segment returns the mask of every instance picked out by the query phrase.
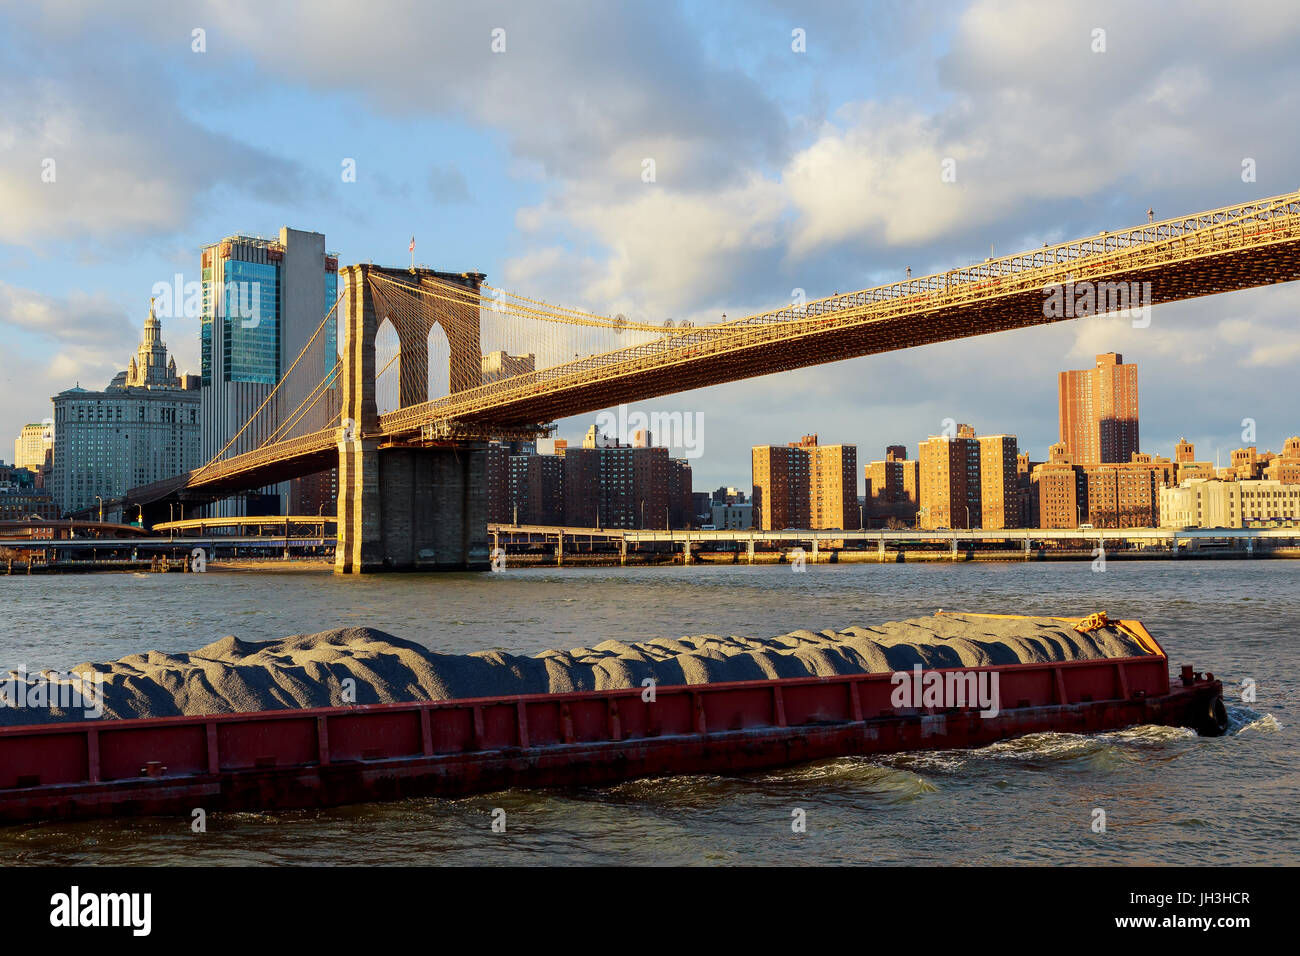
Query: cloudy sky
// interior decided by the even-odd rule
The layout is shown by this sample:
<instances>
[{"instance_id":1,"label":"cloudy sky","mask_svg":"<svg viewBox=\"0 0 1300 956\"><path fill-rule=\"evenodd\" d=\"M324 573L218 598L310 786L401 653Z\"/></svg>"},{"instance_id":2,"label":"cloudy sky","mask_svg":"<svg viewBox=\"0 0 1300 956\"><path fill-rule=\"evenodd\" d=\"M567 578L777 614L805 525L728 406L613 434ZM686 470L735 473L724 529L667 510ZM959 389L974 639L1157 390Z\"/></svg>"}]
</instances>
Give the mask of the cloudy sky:
<instances>
[{"instance_id":1,"label":"cloudy sky","mask_svg":"<svg viewBox=\"0 0 1300 956\"><path fill-rule=\"evenodd\" d=\"M274 235L282 225L323 232L342 260L402 265L413 233L419 261L444 270L480 269L499 285L550 301L647 321L733 317L788 302L795 288L815 297L956 266L1060 240L1168 217L1300 188L1300 6L1292 2L878 3L760 0L690 4L575 2L119 2L0 2L0 438L50 414L50 395L74 384L102 388L133 351L155 282L198 278L199 246L232 233ZM749 447L818 432L824 442L856 442L860 461L880 457L887 443L915 444L951 417L984 433L1013 432L1036 459L1057 436L1055 371L1090 365L1095 352L1117 350L1140 365L1143 450L1169 454L1180 434L1197 442L1201 458L1239 446L1243 418L1256 419L1261 449L1299 431L1300 287L1289 285L1161 306L1145 330L1122 320L1091 319L872 357L662 398L644 410L703 412L703 456L694 460L697 488L749 483ZM198 371L198 322L177 317L163 329L180 367ZM578 438L591 419L562 421L561 435ZM944 159L955 159L956 182L941 179ZM643 180L644 160L654 159L654 183ZM355 183L340 174L354 160Z\"/></svg>"}]
</instances>

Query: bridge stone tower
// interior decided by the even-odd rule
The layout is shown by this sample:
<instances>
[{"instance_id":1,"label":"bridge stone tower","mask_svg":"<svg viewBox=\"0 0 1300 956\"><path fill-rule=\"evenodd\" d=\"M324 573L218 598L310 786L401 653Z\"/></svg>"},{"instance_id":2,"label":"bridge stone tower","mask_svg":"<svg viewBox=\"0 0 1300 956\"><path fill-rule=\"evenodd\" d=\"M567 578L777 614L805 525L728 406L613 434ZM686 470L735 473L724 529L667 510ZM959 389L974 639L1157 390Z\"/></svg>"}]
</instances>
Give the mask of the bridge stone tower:
<instances>
[{"instance_id":1,"label":"bridge stone tower","mask_svg":"<svg viewBox=\"0 0 1300 956\"><path fill-rule=\"evenodd\" d=\"M375 339L382 320L390 319L399 336L399 408L428 401L428 336L434 323L442 325L451 346L451 391L460 391L481 385L481 359L477 307L423 302L417 294L394 293L412 304L385 314L370 282L372 275L416 289L423 275L477 290L484 276L356 265L340 270L345 289L342 303L343 349L341 375L342 408L339 447L338 536L335 573L354 574L399 570L488 570L489 564L486 488L486 444L474 443L400 441L381 435L376 400Z\"/></svg>"}]
</instances>

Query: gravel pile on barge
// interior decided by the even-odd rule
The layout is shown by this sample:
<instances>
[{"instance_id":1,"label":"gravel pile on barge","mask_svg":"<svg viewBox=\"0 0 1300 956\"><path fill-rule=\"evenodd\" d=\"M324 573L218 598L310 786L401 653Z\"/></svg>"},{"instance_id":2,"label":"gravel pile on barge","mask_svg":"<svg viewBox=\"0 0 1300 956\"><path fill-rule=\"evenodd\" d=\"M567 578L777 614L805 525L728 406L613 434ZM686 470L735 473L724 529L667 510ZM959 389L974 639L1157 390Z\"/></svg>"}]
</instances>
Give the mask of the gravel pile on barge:
<instances>
[{"instance_id":1,"label":"gravel pile on barge","mask_svg":"<svg viewBox=\"0 0 1300 956\"><path fill-rule=\"evenodd\" d=\"M518 657L498 650L451 656L370 628L350 628L257 643L226 637L191 653L166 654L154 651L106 663L77 665L72 672L103 674L102 703L105 718L130 718L212 714L281 709L641 687L646 677L662 686L748 680L905 671L919 663L925 668L962 667L1139 656L1150 653L1128 634L1110 624L1082 634L1066 622L1047 618L998 618L947 614L876 625L818 632L799 630L771 638L706 635L630 643L610 639L594 646ZM85 719L81 709L0 706L0 726Z\"/></svg>"}]
</instances>

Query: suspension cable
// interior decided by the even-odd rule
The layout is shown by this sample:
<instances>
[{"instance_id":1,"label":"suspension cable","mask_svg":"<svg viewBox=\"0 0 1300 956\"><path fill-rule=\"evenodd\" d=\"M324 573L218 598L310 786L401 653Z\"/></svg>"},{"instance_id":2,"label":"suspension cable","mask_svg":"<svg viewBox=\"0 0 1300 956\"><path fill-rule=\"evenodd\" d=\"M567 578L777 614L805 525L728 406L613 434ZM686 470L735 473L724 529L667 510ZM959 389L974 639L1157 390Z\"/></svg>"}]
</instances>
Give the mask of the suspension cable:
<instances>
[{"instance_id":1,"label":"suspension cable","mask_svg":"<svg viewBox=\"0 0 1300 956\"><path fill-rule=\"evenodd\" d=\"M243 434L267 405L288 378L324 327L342 299L345 293L340 293L338 297L291 365L259 406L234 436L206 463L193 473L192 480L200 475L214 464Z\"/></svg>"}]
</instances>

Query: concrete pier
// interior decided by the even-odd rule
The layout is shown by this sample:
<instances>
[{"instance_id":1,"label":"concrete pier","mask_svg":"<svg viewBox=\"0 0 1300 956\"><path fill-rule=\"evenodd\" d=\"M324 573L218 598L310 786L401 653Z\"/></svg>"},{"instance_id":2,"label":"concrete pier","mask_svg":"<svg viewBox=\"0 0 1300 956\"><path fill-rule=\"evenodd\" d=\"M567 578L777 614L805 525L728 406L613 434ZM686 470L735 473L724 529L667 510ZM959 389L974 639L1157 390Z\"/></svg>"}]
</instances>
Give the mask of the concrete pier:
<instances>
[{"instance_id":1,"label":"concrete pier","mask_svg":"<svg viewBox=\"0 0 1300 956\"><path fill-rule=\"evenodd\" d=\"M340 456L340 520L334 567L339 574L403 570L487 570L491 564L485 486L486 453L484 444L444 447L374 448L370 442L359 442Z\"/></svg>"}]
</instances>

